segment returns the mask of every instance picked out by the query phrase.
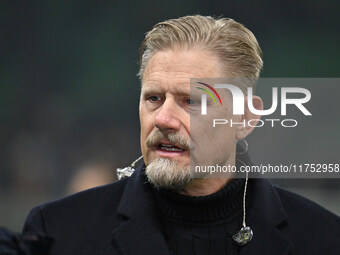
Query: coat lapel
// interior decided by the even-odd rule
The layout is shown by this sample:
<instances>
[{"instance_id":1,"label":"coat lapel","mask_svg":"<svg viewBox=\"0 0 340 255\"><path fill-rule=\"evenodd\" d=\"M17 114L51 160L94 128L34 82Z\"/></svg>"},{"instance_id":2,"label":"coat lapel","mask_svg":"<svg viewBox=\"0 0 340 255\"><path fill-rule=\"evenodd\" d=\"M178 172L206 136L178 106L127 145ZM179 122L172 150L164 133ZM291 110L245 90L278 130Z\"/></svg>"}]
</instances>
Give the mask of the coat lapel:
<instances>
[{"instance_id":1,"label":"coat lapel","mask_svg":"<svg viewBox=\"0 0 340 255\"><path fill-rule=\"evenodd\" d=\"M251 227L254 233L253 239L251 242L240 248L240 255L260 254L263 255L286 255L290 253L292 248L292 244L291 240L281 233L280 228L284 228L286 222L288 217L277 192L269 182L268 180L262 179L252 179L251 186L249 192L251 196L246 216L246 224Z\"/></svg>"},{"instance_id":2,"label":"coat lapel","mask_svg":"<svg viewBox=\"0 0 340 255\"><path fill-rule=\"evenodd\" d=\"M121 224L117 228L113 230L113 244L125 255L151 254L164 255L168 255L168 249L163 235L161 231L158 209L157 205L155 203L150 185L146 184L144 177L144 174L140 174L144 170L142 166L136 170L134 174L128 180L120 203L117 212L118 216L121 220Z\"/></svg>"},{"instance_id":3,"label":"coat lapel","mask_svg":"<svg viewBox=\"0 0 340 255\"><path fill-rule=\"evenodd\" d=\"M152 193L151 186L145 183L144 174L140 174L144 170L141 166L129 179L126 184L122 198L117 211L118 216L121 220L119 226L113 230L113 244L123 255L143 255L148 254L167 255L169 254L165 240L161 230L158 208ZM286 222L288 217L277 192L267 179L251 179L251 184L247 192L250 196L246 217L247 225L251 227L254 233L253 241L240 248L240 255L251 255L255 254L268 255L287 255L291 252L292 246L292 242L286 236L281 233L280 228L284 228Z\"/></svg>"}]
</instances>

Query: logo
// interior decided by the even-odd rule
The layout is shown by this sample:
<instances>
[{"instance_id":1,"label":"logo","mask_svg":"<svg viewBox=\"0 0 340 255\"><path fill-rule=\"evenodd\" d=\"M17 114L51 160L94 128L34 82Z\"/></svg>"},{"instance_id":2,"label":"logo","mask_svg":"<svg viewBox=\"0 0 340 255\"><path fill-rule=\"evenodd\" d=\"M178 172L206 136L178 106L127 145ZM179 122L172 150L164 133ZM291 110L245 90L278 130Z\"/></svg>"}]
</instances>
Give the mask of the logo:
<instances>
[{"instance_id":1,"label":"logo","mask_svg":"<svg viewBox=\"0 0 340 255\"><path fill-rule=\"evenodd\" d=\"M287 116L287 106L290 105L296 108L306 116L312 116L311 112L303 105L311 100L311 92L307 89L299 87L281 87L280 89L277 87L272 87L271 100L271 106L266 109L256 109L253 104L253 87L248 87L245 96L243 91L237 86L230 84L215 84L214 86L198 81L196 84L202 85L207 88L197 87L196 88L206 92L201 94L201 115L207 115L208 110L207 95L208 94L216 105L218 104L215 97L217 97L221 106L223 106L222 100L216 89L226 89L231 93L232 103L233 115L245 115L245 105L249 111L255 115L260 116L267 116L273 114L278 108L280 101L281 116ZM217 125L223 125L227 124L231 125L239 125L255 127L261 127L266 123L270 123L273 128L275 122L280 122L283 127L294 127L298 125L298 121L294 119L251 119L246 123L244 119L243 122L233 122L233 120L221 119L213 119L213 128ZM279 98L279 93L280 91L281 98ZM258 123L257 125L253 123Z\"/></svg>"},{"instance_id":2,"label":"logo","mask_svg":"<svg viewBox=\"0 0 340 255\"><path fill-rule=\"evenodd\" d=\"M281 87L281 115L287 115L286 110L288 104L295 105L305 116L310 116L312 115L303 105L311 99L311 95L310 91L304 88L292 87ZM227 84L217 84L213 87L218 88L223 88L227 89L231 92L233 101L233 115L244 115L244 106L245 98L243 93L241 89L235 85ZM272 91L272 105L269 109L265 110L259 110L254 108L252 99L253 93L253 88L248 86L247 93L248 91L247 101L248 107L251 112L257 115L263 115L261 116L269 115L275 112L278 106L278 88L273 86ZM207 112L207 104L206 95L202 93L201 98L201 114L206 116ZM207 84L200 82L196 82L202 85L206 86L214 92L218 98L222 107L222 102L219 95L215 89L211 86ZM287 93L297 93L302 94L305 96L301 98L288 98ZM195 87L204 91L210 95L215 103L216 105L216 101L211 93L207 90L203 88Z\"/></svg>"},{"instance_id":3,"label":"logo","mask_svg":"<svg viewBox=\"0 0 340 255\"><path fill-rule=\"evenodd\" d=\"M201 113L202 115L206 115L207 113L207 101L206 94L202 94L201 99L202 102L201 107ZM205 83L201 82L195 82L197 83L207 87L216 95L219 101L221 106L223 105L220 97L217 91L211 86ZM195 87L198 89L202 90L207 93L211 97L215 104L216 105L217 103L214 97L211 92L206 89L199 87Z\"/></svg>"}]
</instances>

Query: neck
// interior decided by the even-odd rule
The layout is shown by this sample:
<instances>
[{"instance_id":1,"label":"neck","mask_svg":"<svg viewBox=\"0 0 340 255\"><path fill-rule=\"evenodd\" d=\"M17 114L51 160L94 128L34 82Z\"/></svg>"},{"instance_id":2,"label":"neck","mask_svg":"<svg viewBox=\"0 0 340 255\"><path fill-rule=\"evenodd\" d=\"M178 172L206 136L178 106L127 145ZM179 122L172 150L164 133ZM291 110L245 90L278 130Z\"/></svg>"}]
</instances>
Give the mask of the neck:
<instances>
[{"instance_id":1,"label":"neck","mask_svg":"<svg viewBox=\"0 0 340 255\"><path fill-rule=\"evenodd\" d=\"M184 195L191 196L206 196L215 193L221 189L225 186L233 179L234 175L233 173L228 173L230 174L223 174L223 178L213 178L209 177L201 178L196 178L191 181L183 190L179 191L179 193ZM231 158L233 160L228 160L224 165L236 166L235 165L235 155L233 154Z\"/></svg>"},{"instance_id":2,"label":"neck","mask_svg":"<svg viewBox=\"0 0 340 255\"><path fill-rule=\"evenodd\" d=\"M206 196L215 193L221 189L228 183L233 179L231 178L204 178L200 179L195 179L184 188L185 189L179 192L179 193L184 195L191 196Z\"/></svg>"}]
</instances>

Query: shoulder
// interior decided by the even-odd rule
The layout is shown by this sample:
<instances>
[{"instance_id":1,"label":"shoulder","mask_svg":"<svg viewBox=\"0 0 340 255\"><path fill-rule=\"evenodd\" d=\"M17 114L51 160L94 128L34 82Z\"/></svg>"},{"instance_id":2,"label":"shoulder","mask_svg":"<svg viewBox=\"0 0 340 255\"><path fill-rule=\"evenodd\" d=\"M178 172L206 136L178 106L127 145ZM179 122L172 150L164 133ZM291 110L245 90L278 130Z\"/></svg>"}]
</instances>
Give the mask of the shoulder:
<instances>
[{"instance_id":1,"label":"shoulder","mask_svg":"<svg viewBox=\"0 0 340 255\"><path fill-rule=\"evenodd\" d=\"M125 188L126 179L110 184L90 189L47 203L33 208L27 217L24 228L24 232L33 231L39 231L48 232L46 230L58 228L59 225L67 225L72 226L72 225L86 222L89 223L93 219L109 217L109 213L111 214L116 211Z\"/></svg>"},{"instance_id":2,"label":"shoulder","mask_svg":"<svg viewBox=\"0 0 340 255\"><path fill-rule=\"evenodd\" d=\"M287 225L285 230L299 239L307 238L311 240L316 240L319 242L324 242L330 245L330 247L334 245L334 241L339 242L340 238L338 232L340 229L340 217L314 202L297 194L278 187L275 187L280 197L283 206L287 214L288 218Z\"/></svg>"},{"instance_id":3,"label":"shoulder","mask_svg":"<svg viewBox=\"0 0 340 255\"><path fill-rule=\"evenodd\" d=\"M340 224L340 217L331 212L318 204L302 196L282 188L274 186L278 193L280 197L284 207L289 214L294 215L298 215L302 216L306 218L319 218L326 217L330 220L334 221L334 223Z\"/></svg>"},{"instance_id":4,"label":"shoulder","mask_svg":"<svg viewBox=\"0 0 340 255\"><path fill-rule=\"evenodd\" d=\"M73 209L78 211L80 208L85 206L88 211L91 207L100 208L101 205L106 205L110 202L109 204L118 204L123 193L125 188L126 180L121 180L123 181L118 181L113 183L102 186L97 187L80 192L63 198L58 200L47 203L40 206L40 209L44 211L53 210L53 211L58 209L63 210L69 208L69 210Z\"/></svg>"}]
</instances>

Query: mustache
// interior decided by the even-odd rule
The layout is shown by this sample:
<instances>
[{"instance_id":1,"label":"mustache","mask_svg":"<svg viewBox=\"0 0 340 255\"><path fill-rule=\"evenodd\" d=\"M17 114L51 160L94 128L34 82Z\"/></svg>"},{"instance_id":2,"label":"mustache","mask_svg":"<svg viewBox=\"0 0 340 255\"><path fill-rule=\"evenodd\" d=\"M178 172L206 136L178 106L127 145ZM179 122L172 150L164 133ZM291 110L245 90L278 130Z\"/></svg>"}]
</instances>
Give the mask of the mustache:
<instances>
[{"instance_id":1,"label":"mustache","mask_svg":"<svg viewBox=\"0 0 340 255\"><path fill-rule=\"evenodd\" d=\"M165 133L159 130L153 130L149 136L146 141L146 145L149 147L153 147L156 146L164 139L168 141L172 144L176 146L186 150L190 150L190 146L189 142L187 142L186 138L182 135L178 133L171 132Z\"/></svg>"}]
</instances>

